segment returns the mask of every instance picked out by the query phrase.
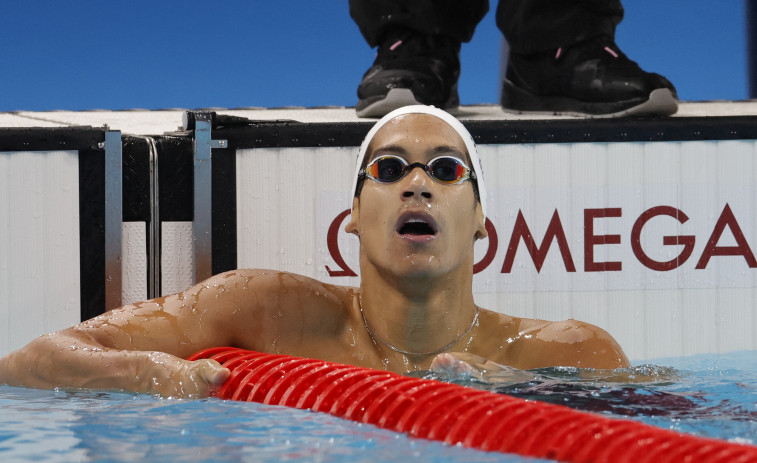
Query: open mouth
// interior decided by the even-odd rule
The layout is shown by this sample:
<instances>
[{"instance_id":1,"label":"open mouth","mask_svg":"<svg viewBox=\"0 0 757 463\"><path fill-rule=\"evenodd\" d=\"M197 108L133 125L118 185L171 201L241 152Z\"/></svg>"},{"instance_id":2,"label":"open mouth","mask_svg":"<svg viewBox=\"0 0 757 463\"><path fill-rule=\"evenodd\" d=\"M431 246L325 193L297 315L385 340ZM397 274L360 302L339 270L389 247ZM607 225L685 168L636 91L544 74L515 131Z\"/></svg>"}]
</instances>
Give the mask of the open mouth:
<instances>
[{"instance_id":1,"label":"open mouth","mask_svg":"<svg viewBox=\"0 0 757 463\"><path fill-rule=\"evenodd\" d=\"M399 234L404 235L433 235L436 233L431 226L427 223L417 219L413 219L405 224L399 229Z\"/></svg>"},{"instance_id":2,"label":"open mouth","mask_svg":"<svg viewBox=\"0 0 757 463\"><path fill-rule=\"evenodd\" d=\"M402 215L398 221L397 233L402 236L409 237L431 237L437 235L437 227L435 221L431 217L426 214L420 213L408 213Z\"/></svg>"}]
</instances>

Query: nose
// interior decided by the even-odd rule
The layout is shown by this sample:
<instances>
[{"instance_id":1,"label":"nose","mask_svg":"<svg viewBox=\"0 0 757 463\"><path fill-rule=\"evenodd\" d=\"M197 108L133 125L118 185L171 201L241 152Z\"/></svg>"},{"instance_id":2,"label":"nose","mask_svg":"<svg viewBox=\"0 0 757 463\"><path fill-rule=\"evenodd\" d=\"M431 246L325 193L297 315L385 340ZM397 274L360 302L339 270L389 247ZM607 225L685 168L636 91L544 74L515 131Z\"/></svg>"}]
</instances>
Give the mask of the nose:
<instances>
[{"instance_id":1,"label":"nose","mask_svg":"<svg viewBox=\"0 0 757 463\"><path fill-rule=\"evenodd\" d=\"M423 199L428 200L432 199L432 195L430 187L431 180L424 170L421 166L416 166L409 172L403 180L403 185L402 196L403 200L407 200L414 199L421 200Z\"/></svg>"}]
</instances>

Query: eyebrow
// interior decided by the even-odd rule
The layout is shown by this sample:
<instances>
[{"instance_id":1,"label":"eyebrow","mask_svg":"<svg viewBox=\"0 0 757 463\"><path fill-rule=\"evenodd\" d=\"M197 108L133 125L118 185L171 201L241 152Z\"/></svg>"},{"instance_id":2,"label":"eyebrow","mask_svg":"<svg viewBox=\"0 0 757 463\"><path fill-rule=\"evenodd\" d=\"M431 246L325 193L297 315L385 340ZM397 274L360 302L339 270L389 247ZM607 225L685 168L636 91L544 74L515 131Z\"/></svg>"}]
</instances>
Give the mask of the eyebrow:
<instances>
[{"instance_id":1,"label":"eyebrow","mask_svg":"<svg viewBox=\"0 0 757 463\"><path fill-rule=\"evenodd\" d=\"M398 145L385 145L373 150L368 158L369 162L381 155L388 154L403 156L407 156L407 151L402 147Z\"/></svg>"},{"instance_id":2,"label":"eyebrow","mask_svg":"<svg viewBox=\"0 0 757 463\"><path fill-rule=\"evenodd\" d=\"M457 148L458 147L443 145L445 146L438 146L431 150L432 154L437 155L452 155L466 161L466 154Z\"/></svg>"}]
</instances>

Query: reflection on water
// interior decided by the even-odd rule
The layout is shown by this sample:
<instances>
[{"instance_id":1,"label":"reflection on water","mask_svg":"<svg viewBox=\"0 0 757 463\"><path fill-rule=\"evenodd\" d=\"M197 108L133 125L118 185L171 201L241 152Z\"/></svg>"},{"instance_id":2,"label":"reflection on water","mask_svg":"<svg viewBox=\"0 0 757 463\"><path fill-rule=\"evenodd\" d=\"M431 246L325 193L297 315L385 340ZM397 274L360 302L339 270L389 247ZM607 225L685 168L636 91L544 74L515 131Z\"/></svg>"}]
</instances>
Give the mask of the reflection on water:
<instances>
[{"instance_id":1,"label":"reflection on water","mask_svg":"<svg viewBox=\"0 0 757 463\"><path fill-rule=\"evenodd\" d=\"M454 462L533 462L516 456L488 453L409 438L368 425L361 425L322 414L286 408L217 400L166 400L143 395L81 391L46 391L0 386L0 461L76 461L129 460L154 461L283 461L376 462L387 461ZM586 370L556 368L531 371L532 379L517 383L484 384L468 382L463 384L533 400L539 400L617 417L637 420L675 430L753 444L757 443L757 351L720 356L703 356L657 361L662 367L644 366L608 374Z\"/></svg>"}]
</instances>

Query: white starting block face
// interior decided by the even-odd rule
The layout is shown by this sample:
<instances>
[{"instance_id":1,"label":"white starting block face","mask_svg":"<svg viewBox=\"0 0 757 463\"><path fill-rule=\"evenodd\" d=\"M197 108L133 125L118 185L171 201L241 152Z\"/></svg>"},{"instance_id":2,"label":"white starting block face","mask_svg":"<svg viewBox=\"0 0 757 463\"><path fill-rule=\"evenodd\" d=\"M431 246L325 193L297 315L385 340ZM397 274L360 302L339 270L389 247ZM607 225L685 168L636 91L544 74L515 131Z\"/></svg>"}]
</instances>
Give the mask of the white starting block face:
<instances>
[{"instance_id":1,"label":"white starting block face","mask_svg":"<svg viewBox=\"0 0 757 463\"><path fill-rule=\"evenodd\" d=\"M78 153L74 151L24 152L0 152L0 356L22 346L41 334L65 328L79 322L81 309L80 288L79 189Z\"/></svg>"},{"instance_id":2,"label":"white starting block face","mask_svg":"<svg viewBox=\"0 0 757 463\"><path fill-rule=\"evenodd\" d=\"M478 305L511 315L556 320L572 318L594 323L611 332L633 360L757 348L757 259L757 186L757 142L747 141L708 141L479 145L489 197L489 238L477 243L474 289ZM337 148L263 148L237 151L237 258L239 267L273 268L305 274L330 284L359 285L358 239L343 232L350 203L349 193L357 147Z\"/></svg>"}]
</instances>

